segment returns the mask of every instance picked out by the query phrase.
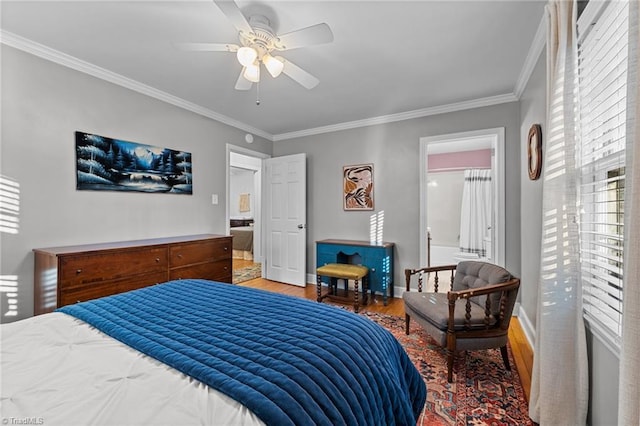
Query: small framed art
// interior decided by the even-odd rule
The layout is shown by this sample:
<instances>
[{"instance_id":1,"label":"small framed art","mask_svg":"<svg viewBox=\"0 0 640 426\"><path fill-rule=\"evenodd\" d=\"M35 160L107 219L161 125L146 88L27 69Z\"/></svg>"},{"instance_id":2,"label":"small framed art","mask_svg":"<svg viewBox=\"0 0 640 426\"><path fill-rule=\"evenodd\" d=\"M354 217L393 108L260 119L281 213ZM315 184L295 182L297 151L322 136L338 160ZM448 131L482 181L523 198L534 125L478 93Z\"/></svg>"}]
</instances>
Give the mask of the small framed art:
<instances>
[{"instance_id":1,"label":"small framed art","mask_svg":"<svg viewBox=\"0 0 640 426\"><path fill-rule=\"evenodd\" d=\"M343 166L343 207L345 211L374 210L374 199L373 164L361 164L357 165Z\"/></svg>"}]
</instances>

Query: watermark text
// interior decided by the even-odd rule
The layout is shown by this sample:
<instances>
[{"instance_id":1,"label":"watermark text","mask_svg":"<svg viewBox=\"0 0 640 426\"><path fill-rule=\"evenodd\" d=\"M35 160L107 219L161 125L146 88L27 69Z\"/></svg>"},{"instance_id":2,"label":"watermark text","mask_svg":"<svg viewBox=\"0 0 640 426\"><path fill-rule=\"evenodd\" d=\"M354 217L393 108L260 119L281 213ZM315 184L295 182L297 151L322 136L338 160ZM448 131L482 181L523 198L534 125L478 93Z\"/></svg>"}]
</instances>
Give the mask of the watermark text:
<instances>
[{"instance_id":1,"label":"watermark text","mask_svg":"<svg viewBox=\"0 0 640 426\"><path fill-rule=\"evenodd\" d=\"M44 417L4 417L1 421L2 425L44 425Z\"/></svg>"}]
</instances>

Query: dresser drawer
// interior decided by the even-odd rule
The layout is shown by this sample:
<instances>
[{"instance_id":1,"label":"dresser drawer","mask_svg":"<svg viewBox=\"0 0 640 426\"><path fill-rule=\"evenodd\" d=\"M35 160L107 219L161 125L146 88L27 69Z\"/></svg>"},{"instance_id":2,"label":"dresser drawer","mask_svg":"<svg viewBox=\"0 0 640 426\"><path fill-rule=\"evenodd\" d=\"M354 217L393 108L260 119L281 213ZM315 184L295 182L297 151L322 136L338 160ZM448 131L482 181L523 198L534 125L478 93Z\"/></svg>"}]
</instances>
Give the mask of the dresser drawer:
<instances>
[{"instance_id":1,"label":"dresser drawer","mask_svg":"<svg viewBox=\"0 0 640 426\"><path fill-rule=\"evenodd\" d=\"M199 241L173 245L169 248L170 267L172 268L204 262L209 262L230 257L231 249L231 238L225 238L208 241Z\"/></svg>"},{"instance_id":2,"label":"dresser drawer","mask_svg":"<svg viewBox=\"0 0 640 426\"><path fill-rule=\"evenodd\" d=\"M116 294L119 292L118 286L111 282L101 282L89 286L62 291L61 292L58 302L58 307L85 301Z\"/></svg>"},{"instance_id":3,"label":"dresser drawer","mask_svg":"<svg viewBox=\"0 0 640 426\"><path fill-rule=\"evenodd\" d=\"M332 246L326 245L317 245L317 265L322 266L328 263L347 263L361 265L363 264L363 257L367 250L365 247L350 245L336 245Z\"/></svg>"},{"instance_id":4,"label":"dresser drawer","mask_svg":"<svg viewBox=\"0 0 640 426\"><path fill-rule=\"evenodd\" d=\"M149 286L160 283L165 282L167 277L166 271L142 275L135 277L127 277L110 281L103 281L90 284L86 284L80 287L65 289L61 290L58 302L58 306L62 306L75 303L112 295Z\"/></svg>"},{"instance_id":5,"label":"dresser drawer","mask_svg":"<svg viewBox=\"0 0 640 426\"><path fill-rule=\"evenodd\" d=\"M213 262L204 263L171 269L169 274L170 280L181 279L186 279L190 278L195 279L204 279L216 281L230 282L230 278L232 269L232 259L224 259Z\"/></svg>"},{"instance_id":6,"label":"dresser drawer","mask_svg":"<svg viewBox=\"0 0 640 426\"><path fill-rule=\"evenodd\" d=\"M166 272L168 266L167 251L166 247L139 250L122 250L117 252L81 255L61 258L60 274L62 288L73 287L135 275L151 274L157 272Z\"/></svg>"}]
</instances>

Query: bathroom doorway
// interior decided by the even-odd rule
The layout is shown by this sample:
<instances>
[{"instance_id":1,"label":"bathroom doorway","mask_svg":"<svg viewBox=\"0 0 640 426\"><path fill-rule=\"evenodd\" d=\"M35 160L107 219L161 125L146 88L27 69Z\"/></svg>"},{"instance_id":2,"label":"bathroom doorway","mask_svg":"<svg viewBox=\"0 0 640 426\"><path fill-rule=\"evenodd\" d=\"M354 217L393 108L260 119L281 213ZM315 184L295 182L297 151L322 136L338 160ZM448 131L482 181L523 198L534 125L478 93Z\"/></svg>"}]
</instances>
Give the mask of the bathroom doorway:
<instances>
[{"instance_id":1,"label":"bathroom doorway","mask_svg":"<svg viewBox=\"0 0 640 426\"><path fill-rule=\"evenodd\" d=\"M466 259L481 259L504 267L505 227L505 216L504 127L420 138L420 168L421 172L420 193L420 233L421 237L420 250L424 264L439 265L456 263ZM478 192L483 194L480 207L476 204ZM478 191L474 185L479 183L484 186Z\"/></svg>"}]
</instances>

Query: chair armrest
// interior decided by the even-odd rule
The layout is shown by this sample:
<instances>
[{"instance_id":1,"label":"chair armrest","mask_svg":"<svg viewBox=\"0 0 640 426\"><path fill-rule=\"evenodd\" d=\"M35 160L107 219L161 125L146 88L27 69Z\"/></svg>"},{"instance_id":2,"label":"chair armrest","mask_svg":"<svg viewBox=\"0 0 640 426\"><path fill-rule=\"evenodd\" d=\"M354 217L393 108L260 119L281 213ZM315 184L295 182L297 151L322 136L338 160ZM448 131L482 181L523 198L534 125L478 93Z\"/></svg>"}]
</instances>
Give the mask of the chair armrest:
<instances>
[{"instance_id":1,"label":"chair armrest","mask_svg":"<svg viewBox=\"0 0 640 426\"><path fill-rule=\"evenodd\" d=\"M473 297L487 295L486 301L484 323L488 330L491 316L490 305L490 299L489 295L493 293L506 293L517 292L521 281L517 278L512 278L511 280L501 283L489 285L482 287L464 290L454 291L449 291L447 294L449 308L448 333L455 334L455 304L458 299L466 299L466 326L470 328L471 316L470 298ZM513 307L510 303L515 303L515 295L512 297L501 296L499 315L497 326L505 329L508 325ZM507 299L513 299L509 302L510 306L506 307Z\"/></svg>"},{"instance_id":2,"label":"chair armrest","mask_svg":"<svg viewBox=\"0 0 640 426\"><path fill-rule=\"evenodd\" d=\"M435 273L437 278L437 272L448 271L455 271L457 266L458 265L453 264L451 265L443 265L439 266L425 267L414 269L407 268L405 271L406 291L410 291L410 287L411 277L416 274L420 274L418 291L422 292L422 274Z\"/></svg>"},{"instance_id":3,"label":"chair armrest","mask_svg":"<svg viewBox=\"0 0 640 426\"><path fill-rule=\"evenodd\" d=\"M405 269L405 274L410 273L411 275L422 272L423 273L435 272L455 270L457 266L456 264L452 264L450 265L444 265L428 267L424 267L416 269Z\"/></svg>"},{"instance_id":4,"label":"chair armrest","mask_svg":"<svg viewBox=\"0 0 640 426\"><path fill-rule=\"evenodd\" d=\"M512 278L511 280L501 283L489 285L482 287L470 289L455 291L449 291L447 295L449 300L453 300L454 301L458 299L467 298L478 296L487 295L492 293L513 290L519 287L520 281L518 278Z\"/></svg>"}]
</instances>

